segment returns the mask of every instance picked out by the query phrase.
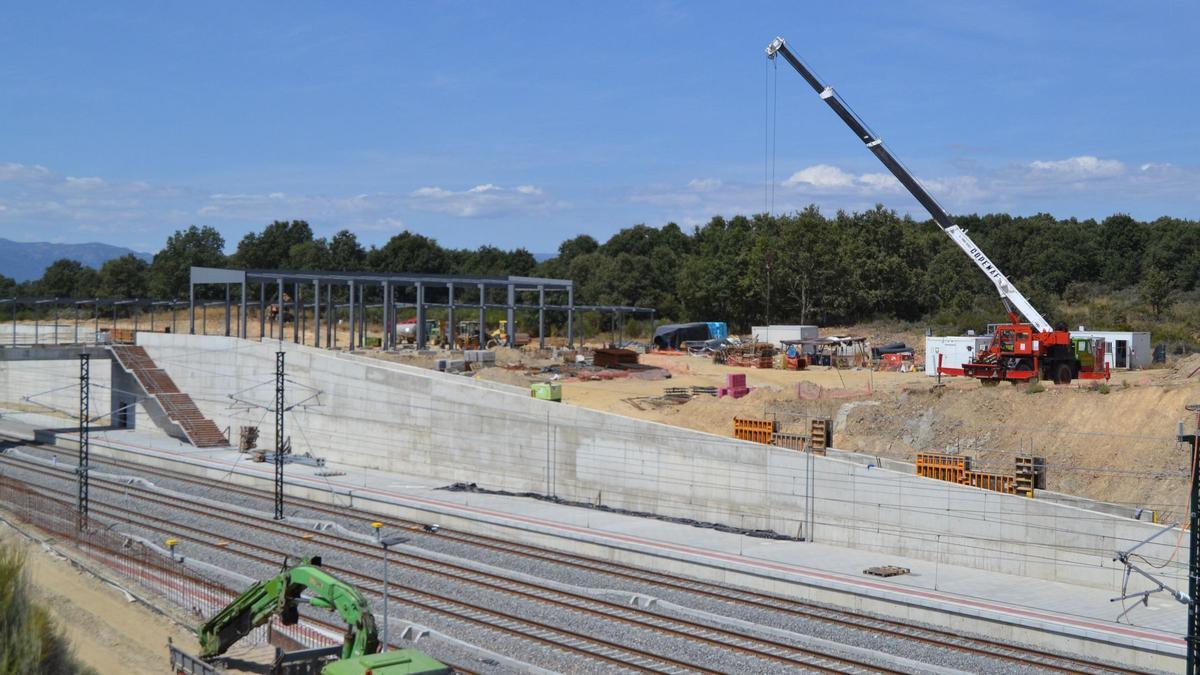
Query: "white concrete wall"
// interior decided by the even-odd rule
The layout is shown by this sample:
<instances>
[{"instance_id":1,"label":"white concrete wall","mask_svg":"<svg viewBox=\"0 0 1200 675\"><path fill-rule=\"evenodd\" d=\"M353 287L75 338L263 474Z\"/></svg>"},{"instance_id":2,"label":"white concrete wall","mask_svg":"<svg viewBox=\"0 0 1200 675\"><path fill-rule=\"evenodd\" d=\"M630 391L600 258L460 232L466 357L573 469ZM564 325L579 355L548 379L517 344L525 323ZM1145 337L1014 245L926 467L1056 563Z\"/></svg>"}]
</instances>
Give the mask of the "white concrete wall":
<instances>
[{"instance_id":1,"label":"white concrete wall","mask_svg":"<svg viewBox=\"0 0 1200 675\"><path fill-rule=\"evenodd\" d=\"M79 382L80 368L78 359L68 360L0 361L0 406L12 409L36 409L40 412L51 412L39 405L48 406L73 418L68 421L64 416L64 426L75 426L79 408ZM109 360L93 358L90 365L90 378L89 412L94 417L110 412L112 373ZM96 423L106 425L111 422L106 418Z\"/></svg>"},{"instance_id":2,"label":"white concrete wall","mask_svg":"<svg viewBox=\"0 0 1200 675\"><path fill-rule=\"evenodd\" d=\"M273 446L273 415L260 407L273 404L275 349L286 350L289 405L314 397L286 417L294 449L353 465L507 490L549 492L570 499L750 528L767 528L793 536L803 531L807 510L813 509L814 540L880 552L884 564L889 554L1116 589L1123 569L1111 562L1117 549L1127 548L1156 531L1155 526L1071 507L975 489L825 457L813 458L814 494L808 496L806 457L801 453L530 398L524 390L476 382L469 378L293 345L260 344L229 338L139 333L139 342L218 425L259 424L262 446ZM1152 559L1170 557L1177 536L1172 533L1139 550ZM1180 584L1186 549L1163 572Z\"/></svg>"}]
</instances>

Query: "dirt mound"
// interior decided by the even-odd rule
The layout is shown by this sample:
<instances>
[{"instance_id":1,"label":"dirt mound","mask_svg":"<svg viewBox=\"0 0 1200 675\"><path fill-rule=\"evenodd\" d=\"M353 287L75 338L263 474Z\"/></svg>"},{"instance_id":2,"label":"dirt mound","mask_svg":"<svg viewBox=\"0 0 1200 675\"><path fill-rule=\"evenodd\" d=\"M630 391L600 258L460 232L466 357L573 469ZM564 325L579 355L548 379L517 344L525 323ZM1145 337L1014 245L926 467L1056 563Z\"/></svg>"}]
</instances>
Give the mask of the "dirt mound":
<instances>
[{"instance_id":1,"label":"dirt mound","mask_svg":"<svg viewBox=\"0 0 1200 675\"><path fill-rule=\"evenodd\" d=\"M1200 378L1200 353L1196 353L1180 359L1170 370L1168 379L1175 381L1194 379Z\"/></svg>"}]
</instances>

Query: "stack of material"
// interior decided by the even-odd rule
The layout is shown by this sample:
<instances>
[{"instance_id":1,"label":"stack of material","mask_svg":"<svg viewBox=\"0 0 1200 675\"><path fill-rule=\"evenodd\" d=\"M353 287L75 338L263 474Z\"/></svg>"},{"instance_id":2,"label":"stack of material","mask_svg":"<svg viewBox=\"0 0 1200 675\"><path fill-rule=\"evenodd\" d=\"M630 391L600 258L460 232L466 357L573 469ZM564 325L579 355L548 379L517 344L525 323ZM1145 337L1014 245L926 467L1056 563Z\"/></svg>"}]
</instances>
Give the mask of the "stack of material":
<instances>
[{"instance_id":1,"label":"stack of material","mask_svg":"<svg viewBox=\"0 0 1200 675\"><path fill-rule=\"evenodd\" d=\"M259 428L256 426L239 426L239 451L246 452L256 448L259 435Z\"/></svg>"},{"instance_id":2,"label":"stack of material","mask_svg":"<svg viewBox=\"0 0 1200 675\"><path fill-rule=\"evenodd\" d=\"M735 398L739 398L748 394L750 390L746 385L746 377L744 373L731 373L727 375L727 381L725 387L718 388L717 393L718 398L729 396Z\"/></svg>"},{"instance_id":3,"label":"stack of material","mask_svg":"<svg viewBox=\"0 0 1200 675\"><path fill-rule=\"evenodd\" d=\"M463 353L464 360L468 363L479 363L488 366L494 366L496 362L496 353L488 350L464 350Z\"/></svg>"},{"instance_id":4,"label":"stack of material","mask_svg":"<svg viewBox=\"0 0 1200 675\"><path fill-rule=\"evenodd\" d=\"M627 365L638 365L638 354L634 350L615 348L601 348L594 351L593 362L595 366L606 368L620 368Z\"/></svg>"},{"instance_id":5,"label":"stack of material","mask_svg":"<svg viewBox=\"0 0 1200 675\"><path fill-rule=\"evenodd\" d=\"M737 367L749 367L765 369L773 368L773 363L776 352L774 346L766 343L750 343L742 345L730 345L725 348L719 358L714 355L714 361Z\"/></svg>"}]
</instances>

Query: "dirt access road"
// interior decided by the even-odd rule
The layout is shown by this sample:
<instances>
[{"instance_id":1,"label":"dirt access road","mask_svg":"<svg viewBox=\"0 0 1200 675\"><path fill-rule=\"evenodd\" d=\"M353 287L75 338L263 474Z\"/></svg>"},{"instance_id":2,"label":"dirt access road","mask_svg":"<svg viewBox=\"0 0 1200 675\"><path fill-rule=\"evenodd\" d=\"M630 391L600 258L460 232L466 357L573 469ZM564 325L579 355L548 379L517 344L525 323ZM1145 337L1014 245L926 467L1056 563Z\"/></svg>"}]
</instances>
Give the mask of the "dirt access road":
<instances>
[{"instance_id":1,"label":"dirt access road","mask_svg":"<svg viewBox=\"0 0 1200 675\"><path fill-rule=\"evenodd\" d=\"M156 675L169 671L167 641L170 637L182 648L195 652L197 645L194 634L162 615L137 602L131 602L123 592L79 569L66 559L50 554L38 543L32 542L4 523L0 523L0 541L13 544L27 552L26 569L33 598L51 613L58 627L66 635L80 660L92 666L102 674L117 673ZM5 512L4 519L17 522Z\"/></svg>"}]
</instances>

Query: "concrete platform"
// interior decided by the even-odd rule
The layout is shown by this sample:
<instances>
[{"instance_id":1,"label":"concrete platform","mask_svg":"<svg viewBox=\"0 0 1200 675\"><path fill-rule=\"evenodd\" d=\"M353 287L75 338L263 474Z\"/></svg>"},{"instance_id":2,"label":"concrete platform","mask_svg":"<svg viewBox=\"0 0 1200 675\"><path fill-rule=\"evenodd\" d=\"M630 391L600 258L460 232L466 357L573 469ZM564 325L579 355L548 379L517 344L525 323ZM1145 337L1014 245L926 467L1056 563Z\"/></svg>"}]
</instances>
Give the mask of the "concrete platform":
<instances>
[{"instance_id":1,"label":"concrete platform","mask_svg":"<svg viewBox=\"0 0 1200 675\"><path fill-rule=\"evenodd\" d=\"M314 467L289 464L285 475L289 493L342 505L349 505L481 533L749 587L775 593L895 616L1141 667L1173 671L1182 667L1187 616L1184 606L1162 593L1129 614L1133 624L1114 622L1122 607L1107 590L814 543L766 540L685 525L521 498L436 490L441 483L428 479L338 465L327 466L346 473L335 477L316 476ZM235 451L196 449L153 430L121 430L92 433L92 452L234 483L267 487L274 467L249 461ZM69 427L65 420L34 413L0 412L0 431L32 439L38 429ZM889 564L911 568L911 574L884 579L863 575L865 567ZM73 447L74 432L59 431L58 444Z\"/></svg>"}]
</instances>

